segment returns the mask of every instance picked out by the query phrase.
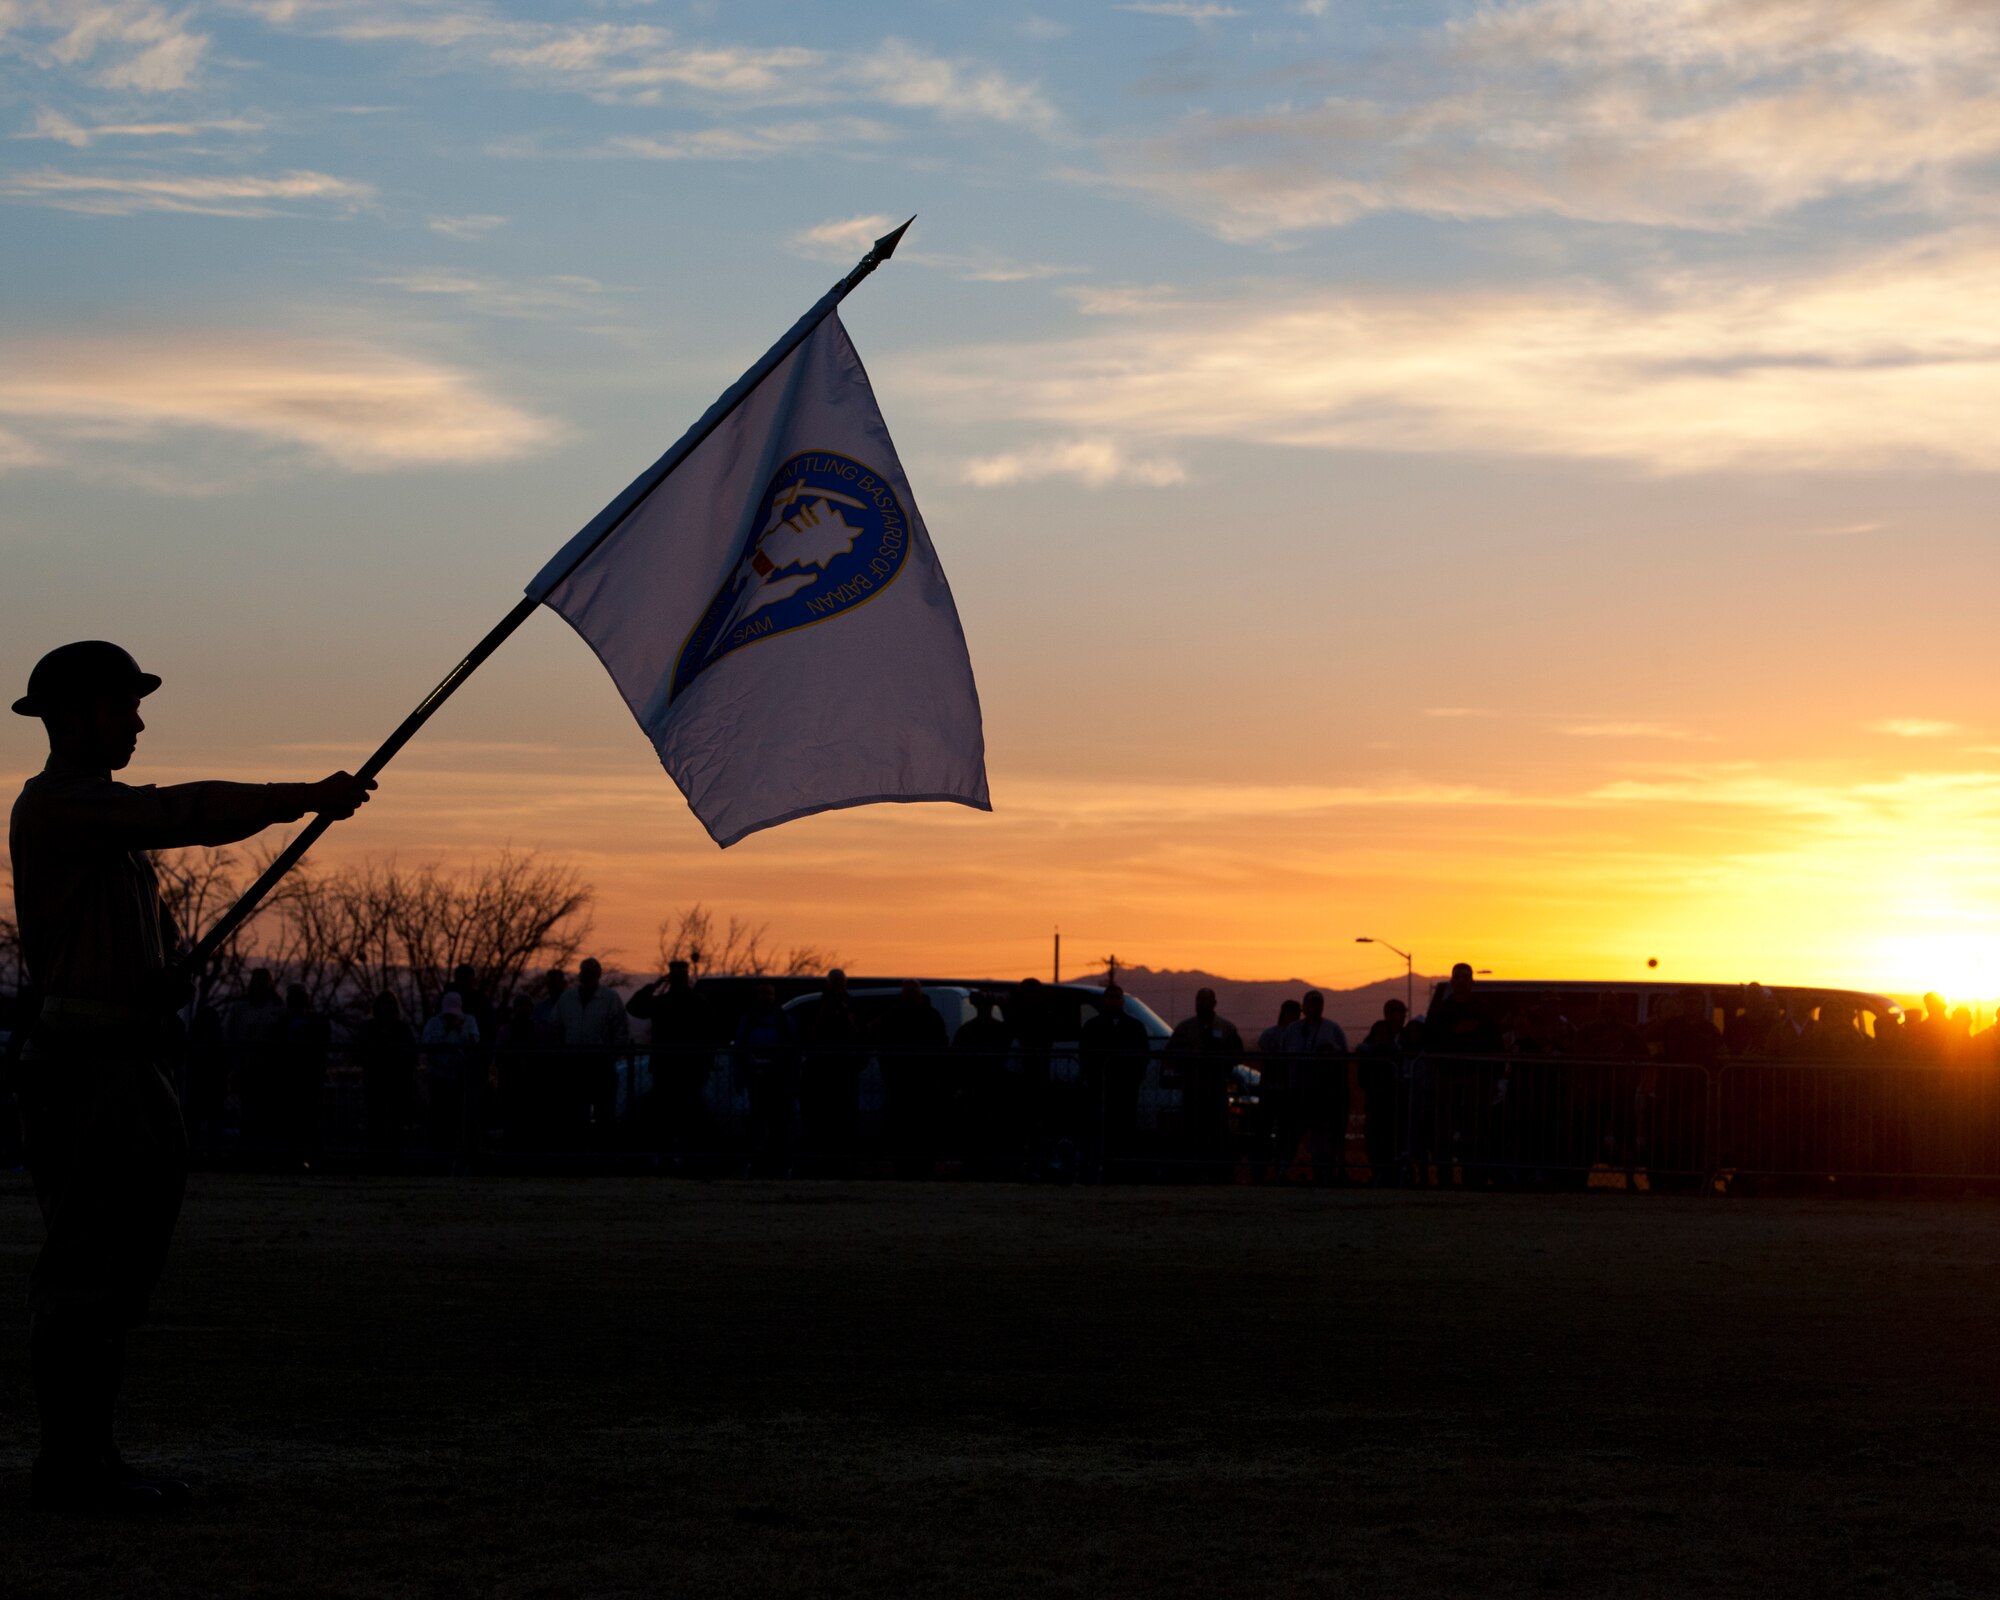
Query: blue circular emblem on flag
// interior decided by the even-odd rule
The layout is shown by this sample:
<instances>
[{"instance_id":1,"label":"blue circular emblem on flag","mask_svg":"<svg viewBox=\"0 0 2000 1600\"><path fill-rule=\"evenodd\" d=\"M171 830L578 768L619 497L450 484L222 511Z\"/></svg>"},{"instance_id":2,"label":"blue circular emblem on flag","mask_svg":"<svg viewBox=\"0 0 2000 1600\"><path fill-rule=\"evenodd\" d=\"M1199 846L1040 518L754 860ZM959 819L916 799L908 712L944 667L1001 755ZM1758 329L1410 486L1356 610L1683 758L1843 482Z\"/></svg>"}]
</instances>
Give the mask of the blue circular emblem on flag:
<instances>
[{"instance_id":1,"label":"blue circular emblem on flag","mask_svg":"<svg viewBox=\"0 0 2000 1600\"><path fill-rule=\"evenodd\" d=\"M760 500L736 566L717 591L682 645L671 679L669 705L705 670L738 649L851 612L884 591L902 570L909 548L909 522L899 497L881 474L852 458L832 452L810 451L793 456L776 471Z\"/></svg>"}]
</instances>

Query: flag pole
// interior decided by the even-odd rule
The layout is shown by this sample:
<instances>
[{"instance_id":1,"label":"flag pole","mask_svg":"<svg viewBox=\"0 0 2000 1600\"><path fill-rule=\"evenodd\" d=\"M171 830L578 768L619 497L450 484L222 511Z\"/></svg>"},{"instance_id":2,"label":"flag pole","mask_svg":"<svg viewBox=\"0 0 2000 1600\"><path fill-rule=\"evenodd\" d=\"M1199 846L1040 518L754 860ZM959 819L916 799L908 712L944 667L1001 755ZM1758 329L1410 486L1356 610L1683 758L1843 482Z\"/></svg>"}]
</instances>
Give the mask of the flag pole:
<instances>
[{"instance_id":1,"label":"flag pole","mask_svg":"<svg viewBox=\"0 0 2000 1600\"><path fill-rule=\"evenodd\" d=\"M681 465L865 278L891 257L915 217L874 242L873 247L658 460L620 494L532 581L528 592L428 694L360 768L357 777L372 780L467 679L538 609L546 595L578 567L659 484ZM177 964L182 973L196 976L331 825L334 819L324 813L315 817Z\"/></svg>"}]
</instances>

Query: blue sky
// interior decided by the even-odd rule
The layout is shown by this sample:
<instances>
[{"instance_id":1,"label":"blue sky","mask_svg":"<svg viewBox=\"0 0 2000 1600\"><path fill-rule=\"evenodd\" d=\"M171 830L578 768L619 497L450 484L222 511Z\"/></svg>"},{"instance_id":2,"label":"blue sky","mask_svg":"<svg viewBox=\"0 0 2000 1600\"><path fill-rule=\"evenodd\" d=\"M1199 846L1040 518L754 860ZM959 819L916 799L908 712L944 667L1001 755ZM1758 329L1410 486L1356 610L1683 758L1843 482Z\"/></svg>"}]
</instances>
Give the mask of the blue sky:
<instances>
[{"instance_id":1,"label":"blue sky","mask_svg":"<svg viewBox=\"0 0 2000 1600\"><path fill-rule=\"evenodd\" d=\"M288 772L363 752L516 595L522 582L889 224L919 215L905 250L847 311L965 612L989 717L994 819L830 818L714 858L579 643L540 621L490 666L345 848L463 853L509 841L577 852L613 893L606 923L636 959L652 902L707 898L886 961L959 937L964 961L1004 966L1059 920L1140 960L1197 959L1251 976L1349 958L1348 926L1529 967L1610 971L1678 938L1690 961L1889 979L1943 966L2000 993L2000 936L1980 908L2000 879L1988 815L1992 432L2000 385L2000 231L1994 224L2000 13L1961 0L1524 0L1506 4L750 5L0 0L0 534L9 568L0 659L17 680L46 645L83 633L122 637L171 679L148 749L162 771ZM822 901L794 886L826 861L840 868Z\"/></svg>"}]
</instances>

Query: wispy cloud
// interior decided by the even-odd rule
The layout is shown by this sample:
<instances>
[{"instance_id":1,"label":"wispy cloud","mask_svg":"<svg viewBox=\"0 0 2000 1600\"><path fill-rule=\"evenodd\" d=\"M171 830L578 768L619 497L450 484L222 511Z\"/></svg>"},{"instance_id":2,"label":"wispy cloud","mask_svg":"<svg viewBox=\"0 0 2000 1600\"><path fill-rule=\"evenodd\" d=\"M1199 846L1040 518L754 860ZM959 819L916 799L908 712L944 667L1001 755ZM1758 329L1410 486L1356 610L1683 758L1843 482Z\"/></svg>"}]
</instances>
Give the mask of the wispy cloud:
<instances>
[{"instance_id":1,"label":"wispy cloud","mask_svg":"<svg viewBox=\"0 0 2000 1600\"><path fill-rule=\"evenodd\" d=\"M1082 314L1096 316L1128 316L1178 309L1184 302L1182 292L1168 285L1115 285L1111 286L1077 286L1065 288L1061 292L1073 301Z\"/></svg>"},{"instance_id":2,"label":"wispy cloud","mask_svg":"<svg viewBox=\"0 0 2000 1600\"><path fill-rule=\"evenodd\" d=\"M794 232L787 241L794 251L816 258L844 258L858 249L864 249L895 226L895 219L883 212L838 219L831 219Z\"/></svg>"},{"instance_id":3,"label":"wispy cloud","mask_svg":"<svg viewBox=\"0 0 2000 1600\"><path fill-rule=\"evenodd\" d=\"M1244 12L1233 6L1217 3L1213 0L1192 0L1129 0L1112 8L1119 11L1183 19L1200 23L1243 16Z\"/></svg>"},{"instance_id":4,"label":"wispy cloud","mask_svg":"<svg viewBox=\"0 0 2000 1600\"><path fill-rule=\"evenodd\" d=\"M1020 261L993 254L954 254L917 251L909 253L908 260L912 263L947 271L964 281L994 283L1038 282L1085 272L1087 268L1042 262Z\"/></svg>"},{"instance_id":5,"label":"wispy cloud","mask_svg":"<svg viewBox=\"0 0 2000 1600\"><path fill-rule=\"evenodd\" d=\"M404 43L441 52L462 65L494 69L534 86L584 93L601 100L645 105L662 103L670 91L759 105L869 102L930 112L944 121L991 121L1044 130L1054 127L1057 115L1036 85L972 60L940 56L893 37L872 47L837 53L789 44L769 46L685 42L669 28L649 23L554 24L515 18L473 3L420 4L415 0L238 0L272 25L356 43ZM677 135L658 141L672 149Z\"/></svg>"},{"instance_id":6,"label":"wispy cloud","mask_svg":"<svg viewBox=\"0 0 2000 1600\"><path fill-rule=\"evenodd\" d=\"M850 61L845 69L869 92L891 105L929 111L946 121L988 121L1021 126L1044 132L1052 130L1060 118L1037 84L1012 77L998 69L971 62L933 55L903 41L892 39Z\"/></svg>"},{"instance_id":7,"label":"wispy cloud","mask_svg":"<svg viewBox=\"0 0 2000 1600\"><path fill-rule=\"evenodd\" d=\"M1115 442L1104 439L1066 439L1020 450L974 458L963 465L964 480L979 487L997 487L1058 477L1072 478L1091 488L1104 488L1119 483L1131 483L1149 487L1168 487L1186 481L1187 471L1180 462L1166 455L1135 455Z\"/></svg>"},{"instance_id":8,"label":"wispy cloud","mask_svg":"<svg viewBox=\"0 0 2000 1600\"><path fill-rule=\"evenodd\" d=\"M0 54L15 54L44 69L74 71L99 88L140 93L163 93L187 88L197 76L210 42L208 36L190 27L191 10L175 12L148 0L8 0L0 6Z\"/></svg>"},{"instance_id":9,"label":"wispy cloud","mask_svg":"<svg viewBox=\"0 0 2000 1600\"><path fill-rule=\"evenodd\" d=\"M373 186L310 171L297 171L268 177L73 173L46 169L0 176L0 197L94 215L124 215L151 210L246 218L273 216L311 202L349 211L373 199Z\"/></svg>"},{"instance_id":10,"label":"wispy cloud","mask_svg":"<svg viewBox=\"0 0 2000 1600\"><path fill-rule=\"evenodd\" d=\"M720 126L660 135L626 135L610 137L600 148L601 153L659 160L754 160L783 156L817 146L877 144L898 138L898 129L877 119L846 117Z\"/></svg>"},{"instance_id":11,"label":"wispy cloud","mask_svg":"<svg viewBox=\"0 0 2000 1600\"><path fill-rule=\"evenodd\" d=\"M531 280L512 280L446 269L433 269L381 276L372 281L410 294L451 299L475 311L492 316L537 318L588 308L603 294L603 286L588 276L560 275Z\"/></svg>"},{"instance_id":12,"label":"wispy cloud","mask_svg":"<svg viewBox=\"0 0 2000 1600\"><path fill-rule=\"evenodd\" d=\"M1708 740L1710 736L1665 723L1640 721L1603 720L1567 723L1556 728L1556 732L1568 737L1646 740L1650 741L1697 742Z\"/></svg>"},{"instance_id":13,"label":"wispy cloud","mask_svg":"<svg viewBox=\"0 0 2000 1600\"><path fill-rule=\"evenodd\" d=\"M1404 36L1369 81L1395 87L1371 98L1346 95L1232 115L1191 114L1168 136L1115 143L1108 149L1116 180L1231 239L1266 239L1394 209L1455 218L1533 215L1704 228L1763 221L1832 195L1877 191L1948 211L1961 174L2000 153L2000 108L1989 88L2000 62L2000 9L1956 0L1532 0L1525 4L1485 4L1437 30Z\"/></svg>"},{"instance_id":14,"label":"wispy cloud","mask_svg":"<svg viewBox=\"0 0 2000 1600\"><path fill-rule=\"evenodd\" d=\"M426 219L426 227L432 232L451 238L465 240L481 239L510 220L505 216L489 214L468 214L464 215L433 215Z\"/></svg>"},{"instance_id":15,"label":"wispy cloud","mask_svg":"<svg viewBox=\"0 0 2000 1600\"><path fill-rule=\"evenodd\" d=\"M239 118L182 121L82 124L51 109L41 108L32 127L12 135L15 139L59 142L78 149L89 148L100 140L121 139L191 138L214 132L242 134L260 132L264 124Z\"/></svg>"},{"instance_id":16,"label":"wispy cloud","mask_svg":"<svg viewBox=\"0 0 2000 1600\"><path fill-rule=\"evenodd\" d=\"M1814 538L1839 538L1862 537L1884 531L1892 525L1888 522L1878 520L1807 529L1802 536Z\"/></svg>"},{"instance_id":17,"label":"wispy cloud","mask_svg":"<svg viewBox=\"0 0 2000 1600\"><path fill-rule=\"evenodd\" d=\"M48 459L46 452L18 434L6 428L0 428L0 472L41 464Z\"/></svg>"},{"instance_id":18,"label":"wispy cloud","mask_svg":"<svg viewBox=\"0 0 2000 1600\"><path fill-rule=\"evenodd\" d=\"M92 339L19 343L0 350L0 413L37 450L53 458L78 439L141 441L178 430L209 430L296 449L329 464L358 471L503 459L546 444L556 433L551 424L489 393L467 373L378 345L220 335L212 337Z\"/></svg>"},{"instance_id":19,"label":"wispy cloud","mask_svg":"<svg viewBox=\"0 0 2000 1600\"><path fill-rule=\"evenodd\" d=\"M1574 283L1465 292L1284 292L1254 287L1168 319L1132 318L1074 338L929 352L900 369L900 380L965 421L1014 420L1144 449L1187 439L1400 451L1546 455L1631 462L1660 472L1803 466L1843 469L1930 462L1983 473L1994 468L1988 418L2000 410L2000 240L1974 234L1786 272L1738 268L1669 274L1626 292Z\"/></svg>"},{"instance_id":20,"label":"wispy cloud","mask_svg":"<svg viewBox=\"0 0 2000 1600\"><path fill-rule=\"evenodd\" d=\"M1867 725L1867 731L1903 739L1939 739L1964 732L1959 724L1947 721L1917 718L1894 718L1876 721Z\"/></svg>"}]
</instances>

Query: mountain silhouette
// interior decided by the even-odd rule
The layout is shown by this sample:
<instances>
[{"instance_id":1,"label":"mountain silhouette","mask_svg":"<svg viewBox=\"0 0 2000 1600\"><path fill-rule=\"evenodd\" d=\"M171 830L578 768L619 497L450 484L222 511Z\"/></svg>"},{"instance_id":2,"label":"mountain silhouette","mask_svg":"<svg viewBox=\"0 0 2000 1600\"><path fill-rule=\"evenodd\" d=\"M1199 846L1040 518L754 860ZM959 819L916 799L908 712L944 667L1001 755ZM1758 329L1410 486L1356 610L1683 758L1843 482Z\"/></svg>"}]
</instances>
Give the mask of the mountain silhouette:
<instances>
[{"instance_id":1,"label":"mountain silhouette","mask_svg":"<svg viewBox=\"0 0 2000 1600\"><path fill-rule=\"evenodd\" d=\"M1326 1012L1355 1042L1382 1013L1384 1002L1405 996L1405 978L1397 977L1347 989L1303 979L1265 980L1236 979L1198 969L1158 969L1120 965L1117 979L1127 993L1141 1000L1172 1024L1193 1014L1195 992L1204 986L1216 990L1219 1014L1237 1025L1248 1043L1275 1020L1284 999L1299 999L1307 990L1318 988L1326 998ZM1425 1012L1431 991L1443 979L1417 975L1414 982L1414 1011ZM1068 981L1101 983L1106 975L1101 967Z\"/></svg>"}]
</instances>

